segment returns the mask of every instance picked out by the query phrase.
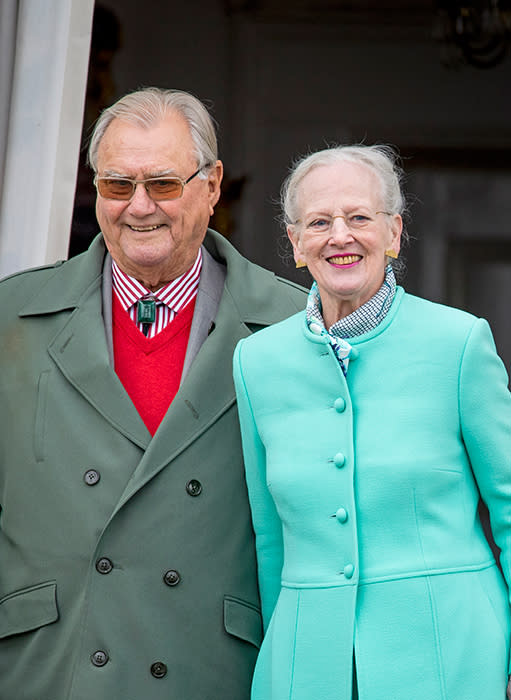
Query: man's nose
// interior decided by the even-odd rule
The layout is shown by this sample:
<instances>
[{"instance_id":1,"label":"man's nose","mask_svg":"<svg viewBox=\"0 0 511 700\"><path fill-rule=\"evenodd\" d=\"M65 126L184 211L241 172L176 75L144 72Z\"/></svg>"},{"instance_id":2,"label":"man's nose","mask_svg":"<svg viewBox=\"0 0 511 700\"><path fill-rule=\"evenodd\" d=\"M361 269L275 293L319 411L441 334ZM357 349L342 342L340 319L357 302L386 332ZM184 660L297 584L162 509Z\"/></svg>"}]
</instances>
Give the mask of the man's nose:
<instances>
[{"instance_id":1,"label":"man's nose","mask_svg":"<svg viewBox=\"0 0 511 700\"><path fill-rule=\"evenodd\" d=\"M135 186L135 190L128 207L131 213L139 215L142 215L153 212L156 208L156 203L149 195L144 183L137 183Z\"/></svg>"}]
</instances>

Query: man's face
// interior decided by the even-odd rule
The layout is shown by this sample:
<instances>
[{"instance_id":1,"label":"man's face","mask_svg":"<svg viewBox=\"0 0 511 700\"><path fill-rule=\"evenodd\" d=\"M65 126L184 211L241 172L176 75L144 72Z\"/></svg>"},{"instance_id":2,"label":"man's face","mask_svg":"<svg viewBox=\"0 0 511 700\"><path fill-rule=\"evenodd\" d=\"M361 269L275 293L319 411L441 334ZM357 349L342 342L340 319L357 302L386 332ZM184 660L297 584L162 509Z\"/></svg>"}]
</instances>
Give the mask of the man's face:
<instances>
[{"instance_id":1,"label":"man's face","mask_svg":"<svg viewBox=\"0 0 511 700\"><path fill-rule=\"evenodd\" d=\"M155 201L151 199L143 184L138 184L130 201L107 199L97 195L96 215L108 249L112 257L124 272L134 277L154 291L184 273L192 266L204 237L213 208L219 198L223 164L218 160L210 170L206 180L196 177L184 186L182 198L166 201ZM179 113L172 113L148 129L117 118L109 125L99 145L97 157L98 176L115 176L139 180L164 175L174 175L186 180L196 171L197 165L190 130L184 118Z\"/></svg>"}]
</instances>

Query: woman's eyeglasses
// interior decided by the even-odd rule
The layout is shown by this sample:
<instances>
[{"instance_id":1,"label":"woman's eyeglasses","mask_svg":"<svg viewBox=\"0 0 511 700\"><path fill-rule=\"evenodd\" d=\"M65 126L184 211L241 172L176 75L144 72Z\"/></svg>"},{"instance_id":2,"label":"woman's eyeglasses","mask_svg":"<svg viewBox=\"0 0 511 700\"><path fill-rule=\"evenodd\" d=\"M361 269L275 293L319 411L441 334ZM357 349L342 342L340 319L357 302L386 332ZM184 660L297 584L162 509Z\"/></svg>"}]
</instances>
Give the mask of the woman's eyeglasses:
<instances>
[{"instance_id":1,"label":"woman's eyeglasses","mask_svg":"<svg viewBox=\"0 0 511 700\"><path fill-rule=\"evenodd\" d=\"M294 223L304 225L305 230L317 233L329 233L333 227L335 219L343 219L345 225L349 230L354 231L361 230L369 228L375 224L375 216L381 214L391 216L391 212L381 211L377 211L373 214L358 212L354 212L346 215L324 216L317 216L305 221L298 220Z\"/></svg>"}]
</instances>

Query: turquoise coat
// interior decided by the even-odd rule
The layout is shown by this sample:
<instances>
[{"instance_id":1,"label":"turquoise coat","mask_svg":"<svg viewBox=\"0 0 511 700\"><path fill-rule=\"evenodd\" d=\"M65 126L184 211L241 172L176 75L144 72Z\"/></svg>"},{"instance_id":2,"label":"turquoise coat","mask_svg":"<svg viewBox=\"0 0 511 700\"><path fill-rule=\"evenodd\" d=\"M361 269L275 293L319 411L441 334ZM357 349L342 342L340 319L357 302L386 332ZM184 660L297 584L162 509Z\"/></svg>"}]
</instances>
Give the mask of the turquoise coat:
<instances>
[{"instance_id":1,"label":"turquoise coat","mask_svg":"<svg viewBox=\"0 0 511 700\"><path fill-rule=\"evenodd\" d=\"M355 349L346 380L328 342L308 330L303 312L238 344L234 364L247 477L255 530L265 634L254 677L252 700L348 700L351 696L352 658L356 659L360 700L504 700L507 679L510 631L509 585L511 570L511 401L505 368L496 353L488 323L466 313L410 296L399 288L390 311L380 327L350 341ZM480 494L489 508L494 536L502 551L503 578L495 563L476 512Z\"/></svg>"}]
</instances>

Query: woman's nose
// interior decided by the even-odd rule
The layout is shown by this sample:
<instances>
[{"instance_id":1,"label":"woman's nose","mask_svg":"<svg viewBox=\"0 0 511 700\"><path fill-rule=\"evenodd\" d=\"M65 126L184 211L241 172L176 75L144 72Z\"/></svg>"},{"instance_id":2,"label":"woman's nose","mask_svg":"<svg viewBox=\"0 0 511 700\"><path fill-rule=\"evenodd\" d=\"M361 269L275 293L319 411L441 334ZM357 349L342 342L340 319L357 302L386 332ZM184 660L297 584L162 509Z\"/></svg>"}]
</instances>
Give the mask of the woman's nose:
<instances>
[{"instance_id":1,"label":"woman's nose","mask_svg":"<svg viewBox=\"0 0 511 700\"><path fill-rule=\"evenodd\" d=\"M346 217L342 215L337 215L332 217L330 233L332 235L329 237L333 238L338 242L343 242L351 240L354 240L353 234Z\"/></svg>"}]
</instances>

